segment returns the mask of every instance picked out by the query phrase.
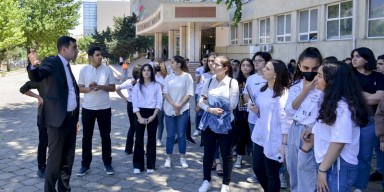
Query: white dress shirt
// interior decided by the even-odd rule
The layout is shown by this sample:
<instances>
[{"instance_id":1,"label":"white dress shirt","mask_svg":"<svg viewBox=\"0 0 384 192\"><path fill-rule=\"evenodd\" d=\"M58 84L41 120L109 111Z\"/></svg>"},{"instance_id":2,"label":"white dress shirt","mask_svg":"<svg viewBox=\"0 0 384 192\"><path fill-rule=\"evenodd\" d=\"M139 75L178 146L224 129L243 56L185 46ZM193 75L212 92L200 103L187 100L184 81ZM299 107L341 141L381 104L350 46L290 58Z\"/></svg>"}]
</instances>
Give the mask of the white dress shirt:
<instances>
[{"instance_id":1,"label":"white dress shirt","mask_svg":"<svg viewBox=\"0 0 384 192\"><path fill-rule=\"evenodd\" d=\"M109 86L115 84L115 80L112 71L110 67L104 65L100 65L100 66L96 68L91 65L87 65L82 68L79 75L79 84L83 85L88 88L90 83L95 82L99 85ZM107 109L111 107L109 95L109 92L101 89L97 91L91 91L87 93L84 93L84 101L81 107L91 110L96 110Z\"/></svg>"},{"instance_id":2,"label":"white dress shirt","mask_svg":"<svg viewBox=\"0 0 384 192\"><path fill-rule=\"evenodd\" d=\"M138 83L133 87L133 94L132 98L133 112L135 113L141 110L140 109L140 108L144 108L153 109L157 108L161 111L162 101L162 95L161 86L159 83L155 82L151 82L147 87Z\"/></svg>"},{"instance_id":3,"label":"white dress shirt","mask_svg":"<svg viewBox=\"0 0 384 192\"><path fill-rule=\"evenodd\" d=\"M76 109L77 105L76 94L75 89L71 75L68 67L69 63L66 59L59 54L60 55L58 55L61 60L63 64L63 66L65 70L67 82L68 88L68 96L67 107L67 111L73 111Z\"/></svg>"},{"instance_id":4,"label":"white dress shirt","mask_svg":"<svg viewBox=\"0 0 384 192\"><path fill-rule=\"evenodd\" d=\"M286 103L288 96L288 90L284 92L282 96L274 98L272 98L274 91L268 88L263 92L260 91L260 88L264 85L259 85L257 88L255 104L259 107L260 116L257 120L254 127L251 138L253 142L263 147L265 156L270 159L277 161L276 154L277 156L279 150L282 145L283 138L283 134L288 134L292 121L286 114L284 107Z\"/></svg>"},{"instance_id":5,"label":"white dress shirt","mask_svg":"<svg viewBox=\"0 0 384 192\"><path fill-rule=\"evenodd\" d=\"M222 81L218 82L216 78L215 74L211 79L213 80L208 79L206 80L200 95L206 95L208 98L214 96L214 97L218 97L227 98L229 101L230 105L229 109L231 112L231 123L234 119L233 110L236 108L239 101L239 90L238 83L236 79L232 79L226 75ZM199 105L203 110L207 111L207 110L209 106L203 102L203 98L201 97L199 101ZM209 84L210 80L212 82Z\"/></svg>"},{"instance_id":6,"label":"white dress shirt","mask_svg":"<svg viewBox=\"0 0 384 192\"><path fill-rule=\"evenodd\" d=\"M348 107L348 105L345 101L341 100L337 103L336 115L337 115L335 123L331 126L320 122L316 122L315 126L313 127L312 132L314 135L314 150L315 158L317 163L321 163L323 160L328 150L329 146L331 142L338 143L345 143L340 155L345 161L351 164L356 165L358 164L358 160L360 136L360 127L353 123L351 116L351 112Z\"/></svg>"}]
</instances>

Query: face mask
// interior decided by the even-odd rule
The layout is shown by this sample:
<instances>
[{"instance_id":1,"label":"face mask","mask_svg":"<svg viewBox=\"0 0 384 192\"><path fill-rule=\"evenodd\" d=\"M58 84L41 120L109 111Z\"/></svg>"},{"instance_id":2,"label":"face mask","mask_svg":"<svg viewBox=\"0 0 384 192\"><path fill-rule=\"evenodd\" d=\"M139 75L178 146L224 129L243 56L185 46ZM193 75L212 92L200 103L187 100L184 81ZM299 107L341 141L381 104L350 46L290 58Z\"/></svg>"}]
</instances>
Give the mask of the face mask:
<instances>
[{"instance_id":1,"label":"face mask","mask_svg":"<svg viewBox=\"0 0 384 192\"><path fill-rule=\"evenodd\" d=\"M306 80L311 82L315 77L317 74L317 72L302 72L302 76L305 77Z\"/></svg>"},{"instance_id":2,"label":"face mask","mask_svg":"<svg viewBox=\"0 0 384 192\"><path fill-rule=\"evenodd\" d=\"M162 71L161 70L160 66L155 66L154 68L156 72Z\"/></svg>"}]
</instances>

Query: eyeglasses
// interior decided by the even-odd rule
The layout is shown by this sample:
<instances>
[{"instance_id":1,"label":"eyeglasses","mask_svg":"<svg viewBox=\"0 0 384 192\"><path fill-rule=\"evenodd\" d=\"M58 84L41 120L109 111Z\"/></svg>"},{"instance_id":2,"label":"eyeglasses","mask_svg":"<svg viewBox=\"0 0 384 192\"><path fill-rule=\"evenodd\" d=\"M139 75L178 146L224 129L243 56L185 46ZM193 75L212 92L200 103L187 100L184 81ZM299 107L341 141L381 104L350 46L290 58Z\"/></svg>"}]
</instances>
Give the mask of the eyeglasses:
<instances>
[{"instance_id":1,"label":"eyeglasses","mask_svg":"<svg viewBox=\"0 0 384 192\"><path fill-rule=\"evenodd\" d=\"M257 62L258 63L260 63L266 60L261 59L258 59L256 60L252 60L256 63Z\"/></svg>"}]
</instances>

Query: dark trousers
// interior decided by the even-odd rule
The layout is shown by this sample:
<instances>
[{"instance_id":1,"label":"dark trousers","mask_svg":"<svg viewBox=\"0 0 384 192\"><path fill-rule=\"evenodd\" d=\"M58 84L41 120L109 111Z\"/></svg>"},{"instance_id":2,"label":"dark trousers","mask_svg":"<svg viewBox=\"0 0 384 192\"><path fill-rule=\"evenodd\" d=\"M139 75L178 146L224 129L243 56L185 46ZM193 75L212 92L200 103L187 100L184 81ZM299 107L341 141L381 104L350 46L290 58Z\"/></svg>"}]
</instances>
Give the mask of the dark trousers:
<instances>
[{"instance_id":1,"label":"dark trousers","mask_svg":"<svg viewBox=\"0 0 384 192\"><path fill-rule=\"evenodd\" d=\"M250 137L250 133L249 126L247 121L244 122L238 121L235 122L236 138L236 153L239 155L245 155L246 153L246 146L248 141Z\"/></svg>"},{"instance_id":2,"label":"dark trousers","mask_svg":"<svg viewBox=\"0 0 384 192\"><path fill-rule=\"evenodd\" d=\"M265 149L261 146L256 144L254 144L253 161L253 170L255 173L261 185L265 192L278 192L280 191L280 187L279 170L282 164L277 161L270 159L265 156L263 150Z\"/></svg>"},{"instance_id":3,"label":"dark trousers","mask_svg":"<svg viewBox=\"0 0 384 192\"><path fill-rule=\"evenodd\" d=\"M112 160L111 153L111 140L110 136L111 128L111 108L100 110L91 110L82 108L82 118L83 128L82 151L82 167L86 167L89 168L92 160L92 140L95 122L97 120L101 138L102 146L102 158L105 165L111 165Z\"/></svg>"},{"instance_id":4,"label":"dark trousers","mask_svg":"<svg viewBox=\"0 0 384 192\"><path fill-rule=\"evenodd\" d=\"M145 128L147 128L147 132L148 136L147 139L147 148L146 146L147 154L147 169L155 169L156 155L156 134L158 123L158 119L156 115L156 118L150 123L146 125L140 124L137 120L137 116L135 119L135 131L136 131L134 151L133 158L133 164L134 168L139 169L142 171L144 170L144 138ZM143 118L147 118L153 115L155 110L156 109L152 109L140 108L140 113Z\"/></svg>"},{"instance_id":5,"label":"dark trousers","mask_svg":"<svg viewBox=\"0 0 384 192\"><path fill-rule=\"evenodd\" d=\"M38 125L39 137L38 149L37 154L38 169L45 168L46 166L46 156L48 144L48 139L47 128L43 125Z\"/></svg>"},{"instance_id":6,"label":"dark trousers","mask_svg":"<svg viewBox=\"0 0 384 192\"><path fill-rule=\"evenodd\" d=\"M235 133L233 129L228 132L228 134L220 134L214 133L208 126L205 131L202 131L204 147L203 166L204 180L211 181L211 168L213 163L216 146L216 141L218 141L223 162L223 179L222 184L229 185L231 177L233 164L232 153L232 145Z\"/></svg>"},{"instance_id":7,"label":"dark trousers","mask_svg":"<svg viewBox=\"0 0 384 192\"><path fill-rule=\"evenodd\" d=\"M44 192L56 192L55 186L58 181L58 191L71 191L71 188L69 184L70 179L75 155L76 141L76 118L71 113L67 113L62 125L58 128L54 127L47 127L48 140L49 152L46 169L45 176L45 183Z\"/></svg>"},{"instance_id":8,"label":"dark trousers","mask_svg":"<svg viewBox=\"0 0 384 192\"><path fill-rule=\"evenodd\" d=\"M135 114L133 113L133 109L132 102L128 102L127 105L127 112L130 124L129 130L128 130L126 143L125 152L128 153L132 153L133 146L135 133Z\"/></svg>"}]
</instances>

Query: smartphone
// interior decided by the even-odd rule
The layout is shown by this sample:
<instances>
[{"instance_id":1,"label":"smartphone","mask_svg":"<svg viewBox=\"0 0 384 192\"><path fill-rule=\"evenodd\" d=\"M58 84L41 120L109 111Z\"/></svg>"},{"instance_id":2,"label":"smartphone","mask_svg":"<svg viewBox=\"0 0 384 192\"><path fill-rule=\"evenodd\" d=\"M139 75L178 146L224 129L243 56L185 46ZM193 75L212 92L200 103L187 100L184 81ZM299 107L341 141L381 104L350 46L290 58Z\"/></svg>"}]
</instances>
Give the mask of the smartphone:
<instances>
[{"instance_id":1,"label":"smartphone","mask_svg":"<svg viewBox=\"0 0 384 192\"><path fill-rule=\"evenodd\" d=\"M283 161L283 157L281 153L279 153L275 155L275 157L278 161L278 162L282 163Z\"/></svg>"}]
</instances>

